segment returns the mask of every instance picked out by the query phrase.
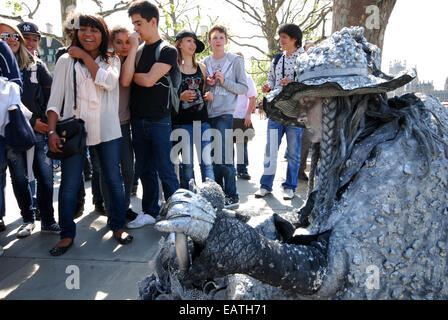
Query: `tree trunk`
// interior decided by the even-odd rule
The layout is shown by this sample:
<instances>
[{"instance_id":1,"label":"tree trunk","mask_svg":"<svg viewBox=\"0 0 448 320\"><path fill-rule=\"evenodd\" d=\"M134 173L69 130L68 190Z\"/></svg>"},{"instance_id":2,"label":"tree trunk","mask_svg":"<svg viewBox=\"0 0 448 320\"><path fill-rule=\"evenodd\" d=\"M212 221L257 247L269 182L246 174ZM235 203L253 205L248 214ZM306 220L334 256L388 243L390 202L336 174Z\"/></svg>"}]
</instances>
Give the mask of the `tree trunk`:
<instances>
[{"instance_id":1,"label":"tree trunk","mask_svg":"<svg viewBox=\"0 0 448 320\"><path fill-rule=\"evenodd\" d=\"M71 7L77 8L77 0L60 0L61 14L61 19L62 23L64 23L67 17L67 16L70 12Z\"/></svg>"},{"instance_id":2,"label":"tree trunk","mask_svg":"<svg viewBox=\"0 0 448 320\"><path fill-rule=\"evenodd\" d=\"M385 33L389 19L396 3L396 0L334 0L333 11L333 32L338 31L345 27L356 26L361 26L365 28L365 35L368 41L378 46L382 52Z\"/></svg>"}]
</instances>

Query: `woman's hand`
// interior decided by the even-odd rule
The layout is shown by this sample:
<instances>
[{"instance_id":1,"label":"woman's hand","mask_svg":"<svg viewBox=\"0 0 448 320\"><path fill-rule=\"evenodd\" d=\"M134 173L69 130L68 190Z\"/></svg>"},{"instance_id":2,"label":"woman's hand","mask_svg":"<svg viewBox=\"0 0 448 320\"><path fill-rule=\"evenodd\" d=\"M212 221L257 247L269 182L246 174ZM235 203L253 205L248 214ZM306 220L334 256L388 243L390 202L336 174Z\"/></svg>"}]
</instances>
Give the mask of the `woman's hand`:
<instances>
[{"instance_id":1,"label":"woman's hand","mask_svg":"<svg viewBox=\"0 0 448 320\"><path fill-rule=\"evenodd\" d=\"M183 92L182 93L180 96L180 100L186 102L190 103L194 101L196 99L196 95L195 91L191 90L187 90Z\"/></svg>"},{"instance_id":2,"label":"woman's hand","mask_svg":"<svg viewBox=\"0 0 448 320\"><path fill-rule=\"evenodd\" d=\"M48 125L40 121L42 120L38 119L37 119L35 123L34 130L35 131L41 134L46 134L48 131Z\"/></svg>"},{"instance_id":3,"label":"woman's hand","mask_svg":"<svg viewBox=\"0 0 448 320\"><path fill-rule=\"evenodd\" d=\"M55 133L49 136L49 147L51 152L57 153L61 153L64 152L60 149L63 147L60 137Z\"/></svg>"},{"instance_id":4,"label":"woman's hand","mask_svg":"<svg viewBox=\"0 0 448 320\"><path fill-rule=\"evenodd\" d=\"M212 101L213 101L214 97L212 92L208 92L204 94L204 100L209 102Z\"/></svg>"},{"instance_id":5,"label":"woman's hand","mask_svg":"<svg viewBox=\"0 0 448 320\"><path fill-rule=\"evenodd\" d=\"M68 51L69 54L71 58L75 59L79 59L83 60L85 56L87 53L82 49L78 47L74 46L72 46Z\"/></svg>"}]
</instances>

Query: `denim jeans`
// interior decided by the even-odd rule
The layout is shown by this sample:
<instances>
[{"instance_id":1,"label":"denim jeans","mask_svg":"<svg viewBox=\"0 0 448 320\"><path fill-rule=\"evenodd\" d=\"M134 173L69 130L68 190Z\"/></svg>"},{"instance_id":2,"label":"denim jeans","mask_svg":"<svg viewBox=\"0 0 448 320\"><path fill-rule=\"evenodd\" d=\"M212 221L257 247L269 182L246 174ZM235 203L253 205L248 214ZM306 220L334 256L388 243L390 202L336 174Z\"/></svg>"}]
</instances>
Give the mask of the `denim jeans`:
<instances>
[{"instance_id":1,"label":"denim jeans","mask_svg":"<svg viewBox=\"0 0 448 320\"><path fill-rule=\"evenodd\" d=\"M125 194L125 210L129 209L130 205L130 200L132 188L134 180L134 157L131 137L130 124L121 125L121 129L123 137L121 150L120 157L120 163L121 173L123 181ZM102 197L104 199L104 203L105 209L108 215L110 211L111 206L110 199L107 192L105 192L107 185L105 177L102 173L100 165L100 185ZM95 158L98 158L97 153L93 152L95 154Z\"/></svg>"},{"instance_id":2,"label":"denim jeans","mask_svg":"<svg viewBox=\"0 0 448 320\"><path fill-rule=\"evenodd\" d=\"M42 223L45 226L49 226L55 223L53 204L53 168L51 159L47 158L48 146L48 137L39 133L35 133L37 142L35 148L33 166L33 170L37 183L37 205L41 215ZM24 223L32 223L35 219L33 209L32 195L28 179L26 156L26 152L18 152L12 149L7 148L7 160L10 171L14 193L18 203Z\"/></svg>"},{"instance_id":3,"label":"denim jeans","mask_svg":"<svg viewBox=\"0 0 448 320\"><path fill-rule=\"evenodd\" d=\"M123 139L120 162L125 192L125 199L126 209L130 208L130 202L132 189L134 182L134 152L132 143L131 132L131 127L130 123L122 125L121 124L121 128Z\"/></svg>"},{"instance_id":4,"label":"denim jeans","mask_svg":"<svg viewBox=\"0 0 448 320\"><path fill-rule=\"evenodd\" d=\"M199 121L193 124L175 126L174 129L182 129L188 134L189 140L185 145L185 149L182 149L182 162L180 165L180 180L182 187L188 189L190 179L195 179L194 170L194 144L197 154L199 160L200 158L200 163L202 182L205 182L206 178L208 178L214 181L215 180L210 150L211 138L206 141L203 141L204 132L210 129L210 124L207 122L199 122ZM197 135L200 131L200 136L193 136L197 130ZM200 141L200 146L195 143ZM182 140L182 136L179 141L179 144ZM195 131L192 129L197 128Z\"/></svg>"},{"instance_id":5,"label":"denim jeans","mask_svg":"<svg viewBox=\"0 0 448 320\"><path fill-rule=\"evenodd\" d=\"M286 155L288 163L286 177L286 182L281 185L285 189L289 189L296 190L298 183L298 176L300 164L301 152L301 144L303 129L298 127L288 126L284 126L269 119L268 124L267 141L264 165L264 174L260 180L261 187L272 192L272 188L277 166L277 158L282 139L285 134L287 139L287 155Z\"/></svg>"},{"instance_id":6,"label":"denim jeans","mask_svg":"<svg viewBox=\"0 0 448 320\"><path fill-rule=\"evenodd\" d=\"M239 197L236 186L236 180L234 163L233 158L233 115L224 115L210 119L211 128L219 131L221 140L221 148L222 156L221 163L217 163L215 158L214 168L215 180L223 189L226 196L235 200L239 200ZM218 146L217 141L213 139L214 152ZM228 154L226 155L226 149Z\"/></svg>"},{"instance_id":7,"label":"denim jeans","mask_svg":"<svg viewBox=\"0 0 448 320\"><path fill-rule=\"evenodd\" d=\"M114 232L118 231L124 228L126 221L125 213L127 208L125 206L125 197L120 167L120 161L123 137L112 141L102 143L91 148L99 161L100 171L100 178L103 182L101 185L101 190L104 200L107 205L107 212L110 219L109 224L110 229Z\"/></svg>"},{"instance_id":8,"label":"denim jeans","mask_svg":"<svg viewBox=\"0 0 448 320\"><path fill-rule=\"evenodd\" d=\"M248 168L247 170L248 164L248 142L244 142L243 147L243 159L240 159L241 155L238 152L238 148L236 153L237 155L237 173L240 174L248 174Z\"/></svg>"},{"instance_id":9,"label":"denim jeans","mask_svg":"<svg viewBox=\"0 0 448 320\"><path fill-rule=\"evenodd\" d=\"M143 188L142 208L144 213L149 214L155 217L159 214L160 208L158 203L159 197L159 189L158 176L161 181L165 199L168 200L179 188L179 182L174 169L174 165L170 158L172 144L170 137L172 131L171 118L167 117L158 121L151 121L143 119L136 119L132 121L133 142L136 160L136 170L140 171L140 178Z\"/></svg>"},{"instance_id":10,"label":"denim jeans","mask_svg":"<svg viewBox=\"0 0 448 320\"><path fill-rule=\"evenodd\" d=\"M100 176L101 178L100 162L99 158L95 151L93 147L89 147L88 150L90 155L92 166L92 173L91 188L92 194L93 204L102 203L103 203L104 199L101 190L101 183Z\"/></svg>"},{"instance_id":11,"label":"denim jeans","mask_svg":"<svg viewBox=\"0 0 448 320\"><path fill-rule=\"evenodd\" d=\"M59 203L58 207L59 215L59 223L61 230L60 238L63 239L67 238L74 239L76 235L76 225L74 221L75 212L77 207L78 198L78 194L82 179L82 173L85 160L85 154L78 154L61 161L61 181L58 199Z\"/></svg>"},{"instance_id":12,"label":"denim jeans","mask_svg":"<svg viewBox=\"0 0 448 320\"><path fill-rule=\"evenodd\" d=\"M3 136L0 136L0 219L4 217L5 215L5 196L6 176L6 171L7 165L5 151L5 140Z\"/></svg>"}]
</instances>

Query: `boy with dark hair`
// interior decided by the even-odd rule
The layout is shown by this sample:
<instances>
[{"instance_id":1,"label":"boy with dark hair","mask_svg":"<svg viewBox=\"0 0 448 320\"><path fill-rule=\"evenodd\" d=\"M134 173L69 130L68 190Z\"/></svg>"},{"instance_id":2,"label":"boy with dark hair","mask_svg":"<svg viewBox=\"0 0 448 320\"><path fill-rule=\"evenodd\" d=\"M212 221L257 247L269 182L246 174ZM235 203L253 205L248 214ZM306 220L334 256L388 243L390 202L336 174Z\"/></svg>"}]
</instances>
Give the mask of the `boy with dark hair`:
<instances>
[{"instance_id":1,"label":"boy with dark hair","mask_svg":"<svg viewBox=\"0 0 448 320\"><path fill-rule=\"evenodd\" d=\"M170 155L172 144L170 137L172 129L171 114L171 104L169 86L167 75L173 68L177 68L177 50L173 47L163 43L158 30L159 13L156 6L146 1L140 1L132 4L128 11L133 23L135 32L129 36L131 47L127 58L122 67L120 82L123 87L129 87L132 83L132 89L130 105L134 150L136 158L136 163L141 173L140 177L143 187L142 213L138 215L136 219L128 224L128 228L138 228L154 223L160 211L159 201L159 189L158 176L162 182L165 199L169 198L179 188L179 184ZM144 45L139 50L139 40L144 41ZM157 60L156 52L160 53Z\"/></svg>"},{"instance_id":2,"label":"boy with dark hair","mask_svg":"<svg viewBox=\"0 0 448 320\"><path fill-rule=\"evenodd\" d=\"M212 128L219 131L222 145L222 159L218 159L214 158L214 166L215 180L223 189L226 196L226 208L231 209L238 207L239 199L238 193L236 187L236 178L235 169L233 161L233 141L232 137L233 129L233 117L237 104L238 95L243 95L248 92L248 88L246 74L244 66L244 59L237 55L230 53L226 53L225 48L228 42L227 29L222 26L218 25L211 28L209 35L209 43L212 49L213 54L204 59L204 63L207 69L207 83L215 99L208 104L208 113L210 120L210 124ZM226 132L230 133L230 137L226 139ZM215 143L214 146L219 145Z\"/></svg>"},{"instance_id":3,"label":"boy with dark hair","mask_svg":"<svg viewBox=\"0 0 448 320\"><path fill-rule=\"evenodd\" d=\"M283 136L286 135L287 139L287 154L286 156L288 163L286 175L286 181L282 184L284 200L292 200L296 189L298 185L298 178L301 154L301 145L303 130L302 128L290 126L284 126L269 119L265 159L264 172L260 182L261 186L255 195L256 198L261 198L271 193L276 172L277 166L277 155ZM301 48L302 42L302 33L298 25L288 24L280 26L278 33L283 53L276 56L270 69L267 82L263 87L263 93L279 89L295 80L295 63L299 55L306 52Z\"/></svg>"}]
</instances>

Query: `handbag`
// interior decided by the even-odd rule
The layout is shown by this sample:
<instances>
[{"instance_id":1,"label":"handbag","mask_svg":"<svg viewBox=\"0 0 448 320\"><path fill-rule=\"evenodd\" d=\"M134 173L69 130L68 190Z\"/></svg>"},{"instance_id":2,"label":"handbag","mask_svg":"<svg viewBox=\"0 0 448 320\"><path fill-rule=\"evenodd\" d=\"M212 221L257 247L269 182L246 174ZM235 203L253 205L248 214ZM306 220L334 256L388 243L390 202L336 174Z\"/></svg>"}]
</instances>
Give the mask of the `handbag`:
<instances>
[{"instance_id":1,"label":"handbag","mask_svg":"<svg viewBox=\"0 0 448 320\"><path fill-rule=\"evenodd\" d=\"M74 117L57 122L56 127L56 134L60 137L62 146L60 149L63 153L59 153L48 151L47 157L56 160L63 160L68 158L77 154L84 154L86 147L86 140L87 134L85 128L85 122L81 119ZM76 72L75 67L76 59L73 68L74 97L74 103L73 110L77 111L77 103L76 99L77 95ZM61 118L63 117L65 105L65 101L61 111Z\"/></svg>"},{"instance_id":2,"label":"handbag","mask_svg":"<svg viewBox=\"0 0 448 320\"><path fill-rule=\"evenodd\" d=\"M9 121L5 128L5 144L10 148L16 151L21 152L25 152L34 147L37 142L36 137L34 131L31 126L26 119L22 111L16 104L8 109Z\"/></svg>"}]
</instances>

